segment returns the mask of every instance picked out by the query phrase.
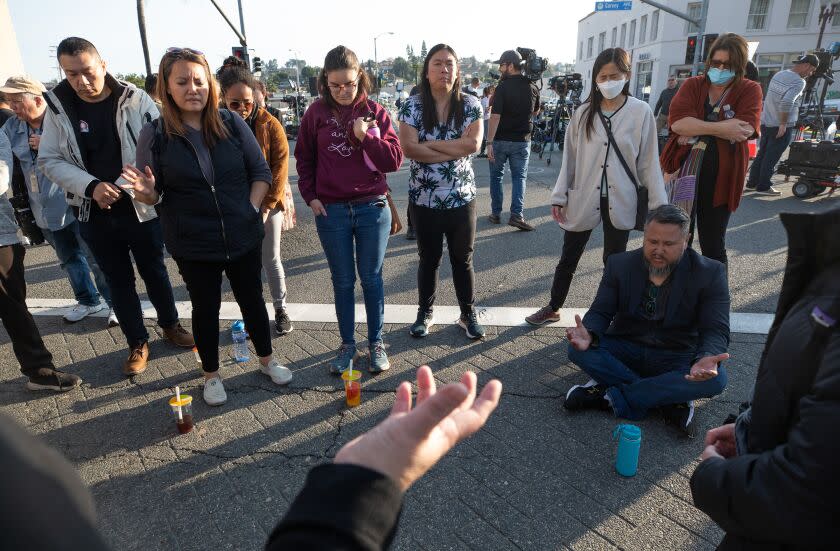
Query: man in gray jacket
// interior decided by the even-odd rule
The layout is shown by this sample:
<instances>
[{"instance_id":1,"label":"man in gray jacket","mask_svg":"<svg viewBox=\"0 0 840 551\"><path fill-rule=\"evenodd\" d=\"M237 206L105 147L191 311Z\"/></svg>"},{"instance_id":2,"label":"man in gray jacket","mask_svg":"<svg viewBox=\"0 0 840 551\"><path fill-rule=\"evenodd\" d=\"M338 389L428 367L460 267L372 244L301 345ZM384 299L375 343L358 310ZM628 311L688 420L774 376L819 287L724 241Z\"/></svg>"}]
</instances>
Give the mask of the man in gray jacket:
<instances>
[{"instance_id":1,"label":"man in gray jacket","mask_svg":"<svg viewBox=\"0 0 840 551\"><path fill-rule=\"evenodd\" d=\"M149 351L140 300L135 287L133 256L166 338L178 346L194 347L194 339L179 323L171 285L163 259L162 230L154 208L135 200L132 191L121 188L119 178L124 165L135 162L136 141L142 126L158 117L158 110L149 95L128 83L119 81L107 73L105 63L92 43L82 38L70 37L61 41L57 49L58 60L67 78L46 95L47 107L37 164L48 178L64 189L80 223L80 234L89 246L106 277L112 294L112 302L131 351L122 371L129 376L143 372L146 368Z\"/></svg>"},{"instance_id":2,"label":"man in gray jacket","mask_svg":"<svg viewBox=\"0 0 840 551\"><path fill-rule=\"evenodd\" d=\"M20 365L22 373L29 378L27 388L31 390L44 390L67 391L78 386L82 380L77 376L56 370L52 360L52 355L46 348L35 323L26 305L26 285L24 277L24 263L25 249L20 243L20 238L12 207L7 196L10 185L12 166L12 151L10 142L4 133L0 132L0 318L11 340L14 353Z\"/></svg>"}]
</instances>

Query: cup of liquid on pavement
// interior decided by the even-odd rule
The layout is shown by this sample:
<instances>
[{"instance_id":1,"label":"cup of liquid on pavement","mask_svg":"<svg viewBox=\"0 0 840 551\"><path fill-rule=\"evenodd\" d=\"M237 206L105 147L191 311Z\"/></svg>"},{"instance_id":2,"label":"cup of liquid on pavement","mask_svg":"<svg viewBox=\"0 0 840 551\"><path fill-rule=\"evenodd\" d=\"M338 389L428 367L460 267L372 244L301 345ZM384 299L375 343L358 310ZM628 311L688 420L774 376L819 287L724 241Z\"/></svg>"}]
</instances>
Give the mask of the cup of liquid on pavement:
<instances>
[{"instance_id":1,"label":"cup of liquid on pavement","mask_svg":"<svg viewBox=\"0 0 840 551\"><path fill-rule=\"evenodd\" d=\"M361 385L360 381L361 377L361 372L358 370L348 370L343 373L341 377L344 382L346 399L346 403L348 407L355 407L360 405L361 397Z\"/></svg>"},{"instance_id":2,"label":"cup of liquid on pavement","mask_svg":"<svg viewBox=\"0 0 840 551\"><path fill-rule=\"evenodd\" d=\"M194 423L191 409L192 397L186 394L182 394L178 393L169 400L169 404L176 422L177 429L180 434L184 434L188 433L193 429Z\"/></svg>"}]
</instances>

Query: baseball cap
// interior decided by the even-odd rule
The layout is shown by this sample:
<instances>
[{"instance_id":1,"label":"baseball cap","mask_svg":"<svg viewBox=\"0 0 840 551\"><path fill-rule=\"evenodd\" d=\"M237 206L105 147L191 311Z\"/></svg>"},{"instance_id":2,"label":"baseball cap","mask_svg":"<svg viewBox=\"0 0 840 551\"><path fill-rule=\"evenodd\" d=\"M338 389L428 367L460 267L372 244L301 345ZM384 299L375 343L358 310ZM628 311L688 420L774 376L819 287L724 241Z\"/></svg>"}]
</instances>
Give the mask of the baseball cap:
<instances>
[{"instance_id":1,"label":"baseball cap","mask_svg":"<svg viewBox=\"0 0 840 551\"><path fill-rule=\"evenodd\" d=\"M6 94L10 94L29 93L37 95L42 95L46 90L43 84L39 81L27 75L16 75L8 78L5 83L0 89L0 91Z\"/></svg>"},{"instance_id":2,"label":"baseball cap","mask_svg":"<svg viewBox=\"0 0 840 551\"><path fill-rule=\"evenodd\" d=\"M522 57L517 51L513 50L506 50L501 56L499 60L492 62L495 64L500 64L511 63L518 66L522 63Z\"/></svg>"},{"instance_id":3,"label":"baseball cap","mask_svg":"<svg viewBox=\"0 0 840 551\"><path fill-rule=\"evenodd\" d=\"M819 61L816 55L812 54L806 54L797 59L794 63L797 64L807 63L815 67L819 67Z\"/></svg>"}]
</instances>

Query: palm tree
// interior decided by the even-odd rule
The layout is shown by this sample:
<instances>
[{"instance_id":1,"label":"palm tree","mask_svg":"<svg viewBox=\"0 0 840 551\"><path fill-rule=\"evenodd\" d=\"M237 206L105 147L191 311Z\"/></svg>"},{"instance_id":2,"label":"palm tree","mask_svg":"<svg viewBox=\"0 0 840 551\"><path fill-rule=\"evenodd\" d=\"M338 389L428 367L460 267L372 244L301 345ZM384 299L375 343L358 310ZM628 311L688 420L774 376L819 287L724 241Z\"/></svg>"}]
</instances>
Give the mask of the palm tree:
<instances>
[{"instance_id":1,"label":"palm tree","mask_svg":"<svg viewBox=\"0 0 840 551\"><path fill-rule=\"evenodd\" d=\"M152 72L150 61L148 44L147 39L144 4L144 0L137 0L137 8L138 22L144 58L147 76L151 74Z\"/></svg>"}]
</instances>

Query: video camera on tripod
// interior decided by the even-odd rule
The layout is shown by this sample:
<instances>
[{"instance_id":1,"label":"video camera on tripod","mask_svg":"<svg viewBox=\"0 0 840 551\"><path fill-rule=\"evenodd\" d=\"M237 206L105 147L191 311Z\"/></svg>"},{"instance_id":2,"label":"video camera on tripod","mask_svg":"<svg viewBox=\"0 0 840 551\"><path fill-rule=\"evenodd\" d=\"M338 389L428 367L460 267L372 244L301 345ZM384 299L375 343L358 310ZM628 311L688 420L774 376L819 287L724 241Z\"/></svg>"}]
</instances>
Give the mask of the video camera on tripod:
<instances>
[{"instance_id":1,"label":"video camera on tripod","mask_svg":"<svg viewBox=\"0 0 840 551\"><path fill-rule=\"evenodd\" d=\"M517 47L517 51L522 57L524 63L523 63L522 67L524 71L524 76L529 80L533 82L542 81L542 75L546 70L548 66L548 59L538 56L535 50L521 47Z\"/></svg>"},{"instance_id":2,"label":"video camera on tripod","mask_svg":"<svg viewBox=\"0 0 840 551\"><path fill-rule=\"evenodd\" d=\"M569 74L562 74L551 77L548 82L549 89L555 92L559 96L564 99L570 94L569 100L577 105L580 103L580 99L583 89L582 75L579 73L573 73Z\"/></svg>"},{"instance_id":3,"label":"video camera on tripod","mask_svg":"<svg viewBox=\"0 0 840 551\"><path fill-rule=\"evenodd\" d=\"M817 58L819 63L815 72L808 78L799 114L799 126L807 126L811 128L814 137L825 138L826 121L823 116L824 105L828 87L834 83L834 73L837 71L832 68L834 61L840 58L840 42L832 42L827 49L818 49L812 52ZM821 81L822 87L818 90Z\"/></svg>"}]
</instances>

